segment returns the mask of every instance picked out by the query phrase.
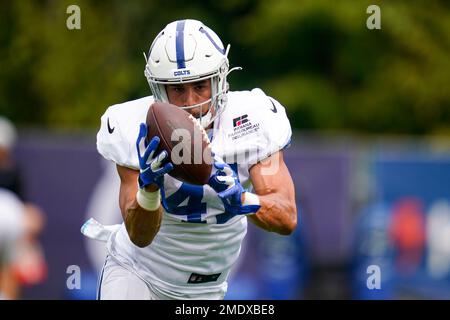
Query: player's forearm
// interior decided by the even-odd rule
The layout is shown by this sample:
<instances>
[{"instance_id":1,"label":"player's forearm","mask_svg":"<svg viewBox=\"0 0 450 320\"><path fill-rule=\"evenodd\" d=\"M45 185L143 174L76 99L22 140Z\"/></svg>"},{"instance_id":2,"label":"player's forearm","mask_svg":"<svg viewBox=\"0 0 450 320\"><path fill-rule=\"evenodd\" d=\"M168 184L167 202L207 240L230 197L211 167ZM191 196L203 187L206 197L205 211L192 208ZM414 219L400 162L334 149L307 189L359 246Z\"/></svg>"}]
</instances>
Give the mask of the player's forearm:
<instances>
[{"instance_id":1,"label":"player's forearm","mask_svg":"<svg viewBox=\"0 0 450 320\"><path fill-rule=\"evenodd\" d=\"M249 216L252 222L265 230L283 235L290 235L295 229L297 225L297 212L295 202L293 203L289 200L280 198L277 194L269 194L267 195L260 195L259 199L261 207L255 214Z\"/></svg>"},{"instance_id":2,"label":"player's forearm","mask_svg":"<svg viewBox=\"0 0 450 320\"><path fill-rule=\"evenodd\" d=\"M162 218L162 211L160 201L159 190L152 189L150 190L140 190L134 194L128 194L128 201L124 201L123 212L126 228L131 241L138 247L146 247L152 242L159 230Z\"/></svg>"},{"instance_id":3,"label":"player's forearm","mask_svg":"<svg viewBox=\"0 0 450 320\"><path fill-rule=\"evenodd\" d=\"M159 230L162 217L159 186L155 185L147 185L144 190L139 188L138 183L139 171L118 165L117 168L121 181L119 197L119 203L125 225L130 239L136 246L141 247L148 246L153 240Z\"/></svg>"},{"instance_id":4,"label":"player's forearm","mask_svg":"<svg viewBox=\"0 0 450 320\"><path fill-rule=\"evenodd\" d=\"M160 227L162 216L162 211L161 206L155 210L151 211L142 208L135 199L131 204L126 210L125 215L125 225L129 236L131 241L137 246L142 248L150 245L154 238L158 232Z\"/></svg>"}]
</instances>

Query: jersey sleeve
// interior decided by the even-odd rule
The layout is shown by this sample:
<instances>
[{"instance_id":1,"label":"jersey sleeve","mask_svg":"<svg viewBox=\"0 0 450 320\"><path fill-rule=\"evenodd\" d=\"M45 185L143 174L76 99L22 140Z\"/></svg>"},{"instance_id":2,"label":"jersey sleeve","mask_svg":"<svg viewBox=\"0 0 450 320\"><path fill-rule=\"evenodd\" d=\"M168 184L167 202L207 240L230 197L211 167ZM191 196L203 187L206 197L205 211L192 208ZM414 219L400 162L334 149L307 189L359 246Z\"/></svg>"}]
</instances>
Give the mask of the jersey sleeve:
<instances>
[{"instance_id":1,"label":"jersey sleeve","mask_svg":"<svg viewBox=\"0 0 450 320\"><path fill-rule=\"evenodd\" d=\"M256 138L256 152L252 152L251 155L250 164L255 164L277 152L288 147L291 142L292 133L291 126L284 107L278 101L271 97L266 95L261 89L255 89L251 91L256 103L252 106L252 117L257 120L258 126L258 130Z\"/></svg>"},{"instance_id":2,"label":"jersey sleeve","mask_svg":"<svg viewBox=\"0 0 450 320\"><path fill-rule=\"evenodd\" d=\"M117 106L110 106L101 118L101 125L97 135L97 151L106 159L112 161L118 165L134 169L139 169L137 153L134 146L138 134L139 124L132 125L124 121L125 119L129 119L129 116L121 114Z\"/></svg>"}]
</instances>

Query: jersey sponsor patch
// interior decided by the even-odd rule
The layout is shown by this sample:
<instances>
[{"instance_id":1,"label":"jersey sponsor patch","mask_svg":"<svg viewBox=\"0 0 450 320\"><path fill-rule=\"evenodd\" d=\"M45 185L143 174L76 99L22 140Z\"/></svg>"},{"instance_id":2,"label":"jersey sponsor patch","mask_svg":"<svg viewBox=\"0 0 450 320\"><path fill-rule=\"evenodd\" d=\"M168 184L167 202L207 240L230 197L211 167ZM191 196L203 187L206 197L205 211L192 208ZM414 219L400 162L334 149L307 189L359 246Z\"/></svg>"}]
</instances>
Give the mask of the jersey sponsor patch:
<instances>
[{"instance_id":1,"label":"jersey sponsor patch","mask_svg":"<svg viewBox=\"0 0 450 320\"><path fill-rule=\"evenodd\" d=\"M233 126L234 128L242 125L243 124L244 124L250 120L246 119L248 118L248 115L246 114L243 115L233 119Z\"/></svg>"},{"instance_id":2,"label":"jersey sponsor patch","mask_svg":"<svg viewBox=\"0 0 450 320\"><path fill-rule=\"evenodd\" d=\"M231 138L231 140L235 140L256 132L259 130L259 123L257 123L253 124L248 116L248 113L233 119L233 132L228 134L228 138Z\"/></svg>"}]
</instances>

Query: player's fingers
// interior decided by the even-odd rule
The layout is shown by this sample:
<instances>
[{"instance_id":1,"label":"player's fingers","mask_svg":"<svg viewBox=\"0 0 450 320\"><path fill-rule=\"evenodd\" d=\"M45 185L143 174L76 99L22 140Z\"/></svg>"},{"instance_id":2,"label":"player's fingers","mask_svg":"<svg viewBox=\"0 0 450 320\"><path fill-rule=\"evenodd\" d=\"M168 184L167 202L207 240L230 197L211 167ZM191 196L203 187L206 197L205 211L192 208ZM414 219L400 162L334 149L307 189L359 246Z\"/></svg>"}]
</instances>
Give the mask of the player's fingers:
<instances>
[{"instance_id":1,"label":"player's fingers","mask_svg":"<svg viewBox=\"0 0 450 320\"><path fill-rule=\"evenodd\" d=\"M167 156L167 152L165 150L160 153L159 154L151 163L151 167L152 171L155 171L160 168L161 165L164 160Z\"/></svg>"},{"instance_id":2,"label":"player's fingers","mask_svg":"<svg viewBox=\"0 0 450 320\"><path fill-rule=\"evenodd\" d=\"M147 127L145 123L140 123L140 127L139 136L141 138L146 136L147 134Z\"/></svg>"},{"instance_id":3,"label":"player's fingers","mask_svg":"<svg viewBox=\"0 0 450 320\"><path fill-rule=\"evenodd\" d=\"M217 180L221 183L229 185L227 186L231 186L236 183L235 182L234 178L231 176L217 176Z\"/></svg>"},{"instance_id":4,"label":"player's fingers","mask_svg":"<svg viewBox=\"0 0 450 320\"><path fill-rule=\"evenodd\" d=\"M137 141L136 142L136 147L138 155L138 156L141 160L142 157L141 156L143 152L145 149L145 138L147 134L147 128L145 124L141 122L140 127Z\"/></svg>"},{"instance_id":5,"label":"player's fingers","mask_svg":"<svg viewBox=\"0 0 450 320\"><path fill-rule=\"evenodd\" d=\"M234 185L234 186L223 191L218 194L219 198L224 199L228 198L235 194L239 191L239 189L237 185Z\"/></svg>"},{"instance_id":6,"label":"player's fingers","mask_svg":"<svg viewBox=\"0 0 450 320\"><path fill-rule=\"evenodd\" d=\"M225 168L225 163L215 162L214 163L214 167L218 170L223 170L224 166Z\"/></svg>"},{"instance_id":7,"label":"player's fingers","mask_svg":"<svg viewBox=\"0 0 450 320\"><path fill-rule=\"evenodd\" d=\"M147 150L156 150L160 142L160 138L158 136L154 136L151 140L148 146L147 145Z\"/></svg>"},{"instance_id":8,"label":"player's fingers","mask_svg":"<svg viewBox=\"0 0 450 320\"><path fill-rule=\"evenodd\" d=\"M169 172L173 169L173 164L169 162L170 163L168 163L162 168L158 169L155 173L156 173L160 176Z\"/></svg>"},{"instance_id":9,"label":"player's fingers","mask_svg":"<svg viewBox=\"0 0 450 320\"><path fill-rule=\"evenodd\" d=\"M163 170L164 174L170 172L172 169L173 171L173 164L171 163L167 163L163 168Z\"/></svg>"},{"instance_id":10,"label":"player's fingers","mask_svg":"<svg viewBox=\"0 0 450 320\"><path fill-rule=\"evenodd\" d=\"M232 167L226 166L225 166L223 170L227 176L231 176L235 173L234 172L231 168Z\"/></svg>"},{"instance_id":11,"label":"player's fingers","mask_svg":"<svg viewBox=\"0 0 450 320\"><path fill-rule=\"evenodd\" d=\"M151 140L145 151L143 158L147 160L147 161L153 158L153 155L159 144L160 140L161 139L157 136L154 136Z\"/></svg>"}]
</instances>

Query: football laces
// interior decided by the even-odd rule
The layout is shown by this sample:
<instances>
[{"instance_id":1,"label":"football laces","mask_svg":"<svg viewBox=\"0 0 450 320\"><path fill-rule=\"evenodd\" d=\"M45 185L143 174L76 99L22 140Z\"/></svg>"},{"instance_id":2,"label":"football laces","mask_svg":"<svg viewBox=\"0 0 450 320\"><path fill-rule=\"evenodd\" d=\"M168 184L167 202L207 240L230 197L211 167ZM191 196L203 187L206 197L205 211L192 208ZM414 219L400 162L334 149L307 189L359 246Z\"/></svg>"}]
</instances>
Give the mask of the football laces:
<instances>
[{"instance_id":1,"label":"football laces","mask_svg":"<svg viewBox=\"0 0 450 320\"><path fill-rule=\"evenodd\" d=\"M211 143L209 138L205 130L195 118L190 114L189 113L189 118L199 130L200 130L202 134L202 138L203 140L208 146L209 148L210 143Z\"/></svg>"}]
</instances>

